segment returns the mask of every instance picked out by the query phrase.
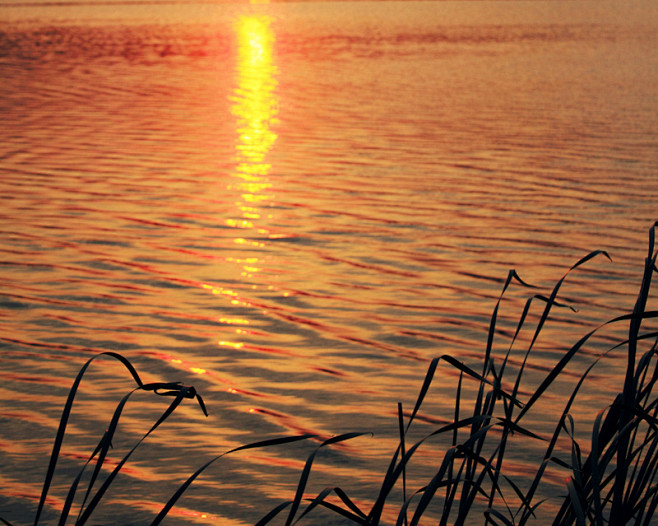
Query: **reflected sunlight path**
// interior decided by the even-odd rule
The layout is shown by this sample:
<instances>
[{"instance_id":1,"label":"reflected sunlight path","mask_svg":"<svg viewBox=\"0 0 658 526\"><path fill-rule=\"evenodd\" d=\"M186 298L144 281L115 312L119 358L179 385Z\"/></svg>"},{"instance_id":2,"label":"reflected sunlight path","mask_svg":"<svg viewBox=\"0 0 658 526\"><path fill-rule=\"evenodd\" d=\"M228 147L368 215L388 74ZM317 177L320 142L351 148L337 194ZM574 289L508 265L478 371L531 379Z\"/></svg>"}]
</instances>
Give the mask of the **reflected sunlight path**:
<instances>
[{"instance_id":1,"label":"reflected sunlight path","mask_svg":"<svg viewBox=\"0 0 658 526\"><path fill-rule=\"evenodd\" d=\"M229 193L236 195L236 216L226 220L227 226L248 231L254 234L234 237L234 241L240 248L231 258L244 279L249 279L262 270L262 250L265 246L261 240L269 236L268 221L271 217L268 206L273 196L270 172L272 167L267 158L277 139L277 135L272 129L278 113L278 99L275 91L278 84L276 79L278 71L273 61L275 36L271 27L272 19L266 15L241 15L235 22L238 50L235 88L230 96L232 113L236 118L235 168L227 188ZM220 345L240 348L243 343L221 341ZM248 320L239 320L243 325L248 324ZM241 301L234 297L233 302ZM237 329L238 335L243 329Z\"/></svg>"},{"instance_id":2,"label":"reflected sunlight path","mask_svg":"<svg viewBox=\"0 0 658 526\"><path fill-rule=\"evenodd\" d=\"M277 69L273 63L274 34L270 26L271 18L263 15L240 16L236 24L239 48L236 75L236 87L232 97L232 112L236 117L236 167L233 176L234 180L229 184L229 190L237 191L239 199L236 203L240 218L229 226L258 229L258 234L269 234L262 223L265 214L264 207L272 199L272 185L269 178L271 166L267 161L267 155L273 147L278 135L270 127L275 123L278 110L278 101L275 94ZM244 277L256 271L254 258L247 258L251 261L243 261ZM242 244L247 241L242 238L235 238L236 243Z\"/></svg>"}]
</instances>

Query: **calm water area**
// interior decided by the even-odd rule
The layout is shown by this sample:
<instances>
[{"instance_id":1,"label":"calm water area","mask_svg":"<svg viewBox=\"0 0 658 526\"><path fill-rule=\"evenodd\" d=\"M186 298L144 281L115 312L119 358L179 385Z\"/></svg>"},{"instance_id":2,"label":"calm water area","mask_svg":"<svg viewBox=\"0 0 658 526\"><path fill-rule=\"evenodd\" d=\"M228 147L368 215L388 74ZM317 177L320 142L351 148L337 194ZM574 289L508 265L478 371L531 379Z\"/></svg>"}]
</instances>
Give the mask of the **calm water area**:
<instances>
[{"instance_id":1,"label":"calm water area","mask_svg":"<svg viewBox=\"0 0 658 526\"><path fill-rule=\"evenodd\" d=\"M431 358L447 353L478 369L484 352L491 314L510 268L546 295L569 267L593 249L607 249L613 262L599 256L568 276L559 299L577 309L557 308L537 343L521 393L525 399L571 344L604 321L632 310L641 278L650 226L658 219L658 4L652 1L467 1L232 3L0 3L0 517L24 525L33 518L64 401L80 366L97 353L114 350L130 360L145 381L179 381L197 388L208 405L208 418L189 400L136 451L93 519L94 524L147 524L186 477L211 458L243 443L310 432L324 438L349 431L373 432L319 453L308 485L309 497L328 486L339 486L367 509L397 444L397 403L411 411ZM252 525L279 503L292 498L304 462L317 441L227 455L200 476L170 514L167 524ZM109 358L96 360L83 380L63 449L45 519L51 522L68 486L108 424L118 400L134 386L125 368ZM550 432L570 390L586 367L624 333L625 326L602 328L529 417L538 433ZM623 353L613 353L595 369L572 413L585 448L595 413L606 406L625 366ZM126 407L110 457L114 466L164 410L169 399L137 392ZM423 436L453 417L457 370L442 364L409 440ZM502 357L531 290L514 283L504 297L493 351ZM526 485L545 446L521 439L509 452L507 475ZM446 446L439 438L420 450L408 486L414 490L428 483ZM540 490L548 516L564 494L563 475L556 469ZM542 307L537 303L511 355L519 364ZM394 524L402 494L393 495L386 519ZM339 518L319 513L309 524L343 524Z\"/></svg>"}]
</instances>

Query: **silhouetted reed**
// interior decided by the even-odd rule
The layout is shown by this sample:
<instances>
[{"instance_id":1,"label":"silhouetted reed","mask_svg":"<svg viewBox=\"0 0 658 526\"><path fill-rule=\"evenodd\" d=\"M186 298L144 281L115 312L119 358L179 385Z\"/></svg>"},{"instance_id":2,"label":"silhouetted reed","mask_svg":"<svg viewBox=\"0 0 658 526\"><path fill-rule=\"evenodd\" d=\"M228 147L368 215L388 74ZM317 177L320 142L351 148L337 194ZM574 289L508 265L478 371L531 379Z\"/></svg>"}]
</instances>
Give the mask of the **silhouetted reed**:
<instances>
[{"instance_id":1,"label":"silhouetted reed","mask_svg":"<svg viewBox=\"0 0 658 526\"><path fill-rule=\"evenodd\" d=\"M552 523L556 525L651 524L658 502L658 399L653 392L658 378L658 332L644 329L643 321L658 317L658 311L646 310L652 278L656 269L655 233L658 222L651 227L643 277L633 311L610 320L581 337L544 376L525 401L519 389L536 342L554 306L564 306L556 300L567 275L596 256L609 256L603 251L594 251L580 260L557 282L549 296L534 293L526 302L506 354L494 357L493 346L499 308L509 286L514 282L530 288L513 270L509 273L492 314L483 359L476 369L447 354L432 360L414 406L406 422L401 403L398 407L399 442L378 491L366 509L358 506L341 487L328 487L312 498L304 498L314 459L320 448L359 436L363 433L350 433L324 440L308 458L293 497L266 513L256 526L265 526L287 509L286 526L310 515L319 505L361 526L381 525L385 507L398 511L396 525L418 525L431 504L442 511L439 518L433 517L440 525L481 523L510 526L529 524L546 499L537 499L538 487L551 468L568 472L562 501ZM167 419L184 399L195 399L205 414L205 404L194 388L175 383L144 384L129 361L114 352L102 353L120 361L129 371L137 386L119 402L106 432L71 485L59 517L61 526L67 522L84 470L92 469L75 524L85 525L119 471L142 441ZM554 431L548 434L528 428L526 416L587 342L602 326L628 324L628 336L598 356L576 381L560 412L554 416ZM610 405L601 409L595 418L589 445L585 448L576 440L571 410L592 369L611 352L624 350L627 358L624 379ZM98 477L126 401L138 389L174 399L148 431L101 483ZM408 431L416 418L440 365L455 368L459 373L454 406L450 421L413 443L408 443ZM524 489L506 473L505 459L512 435L545 445L543 456ZM414 469L414 455L429 439L444 436L450 445L437 459L437 469L423 486L409 493L406 474ZM34 523L38 524L45 504L78 385L93 358L84 365L70 391L57 432ZM205 463L181 485L150 524L158 525L194 480L215 461L232 452L251 448L275 446L316 437L305 435L263 440L233 449ZM510 376L510 353L535 301L542 303L542 311L521 362ZM572 451L561 459L557 441L566 437ZM472 411L463 415L464 397L473 392ZM392 491L402 490L403 504L393 503ZM465 382L474 382L475 389L466 392Z\"/></svg>"}]
</instances>

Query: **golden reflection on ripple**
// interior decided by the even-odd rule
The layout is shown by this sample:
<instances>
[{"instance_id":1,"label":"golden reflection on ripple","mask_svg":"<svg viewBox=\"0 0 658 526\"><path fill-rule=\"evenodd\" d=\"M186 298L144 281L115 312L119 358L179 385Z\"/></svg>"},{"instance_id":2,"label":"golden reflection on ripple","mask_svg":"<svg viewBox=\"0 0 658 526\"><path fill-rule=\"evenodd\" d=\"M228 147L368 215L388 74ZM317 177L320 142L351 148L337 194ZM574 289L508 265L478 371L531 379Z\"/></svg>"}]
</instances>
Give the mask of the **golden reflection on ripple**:
<instances>
[{"instance_id":1,"label":"golden reflection on ripple","mask_svg":"<svg viewBox=\"0 0 658 526\"><path fill-rule=\"evenodd\" d=\"M268 233L259 224L268 214L262 209L271 199L272 185L269 178L271 167L266 158L278 136L271 128L278 112L278 101L275 93L277 70L273 62L274 38L270 17L258 15L243 15L236 22L238 52L236 72L236 87L232 95L232 112L236 117L236 165L230 189L238 191L240 197L236 204L241 218L229 220L230 225L239 228L255 228L264 233ZM243 244L247 240L238 236L236 243ZM250 258L250 266L254 266L254 258Z\"/></svg>"},{"instance_id":2,"label":"golden reflection on ripple","mask_svg":"<svg viewBox=\"0 0 658 526\"><path fill-rule=\"evenodd\" d=\"M262 258L259 253L265 246L260 240L270 235L266 223L271 217L268 212L268 204L272 199L272 184L270 180L271 165L268 161L268 155L277 140L277 134L272 130L278 111L278 100L276 94L278 72L273 60L275 39L270 16L252 14L240 16L235 23L237 46L237 58L235 74L235 87L231 95L232 113L236 118L235 129L236 136L235 165L228 191L237 195L236 206L236 217L226 219L227 226L243 231L244 235L236 235L232 241L237 245L235 255L226 259L238 267L241 277L249 279L262 270ZM241 349L245 343L238 341L218 341L219 346ZM245 305L243 299L236 295L230 300L233 305ZM230 291L213 291L228 296ZM245 333L239 329L235 332L238 337ZM240 320L240 325L249 325L245 320Z\"/></svg>"}]
</instances>

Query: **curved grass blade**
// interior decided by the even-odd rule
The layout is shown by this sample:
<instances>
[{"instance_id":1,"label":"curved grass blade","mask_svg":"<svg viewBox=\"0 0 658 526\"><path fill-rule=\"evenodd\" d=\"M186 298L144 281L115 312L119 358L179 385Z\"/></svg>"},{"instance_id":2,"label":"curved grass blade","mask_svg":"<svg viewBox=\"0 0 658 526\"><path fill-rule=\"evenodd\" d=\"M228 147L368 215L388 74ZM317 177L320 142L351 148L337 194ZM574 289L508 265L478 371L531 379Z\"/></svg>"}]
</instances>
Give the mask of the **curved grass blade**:
<instances>
[{"instance_id":1,"label":"curved grass blade","mask_svg":"<svg viewBox=\"0 0 658 526\"><path fill-rule=\"evenodd\" d=\"M422 487L410 495L401 508L396 522L396 526L402 526L407 523L407 512L409 507L412 502L414 497L418 495L423 493L428 487Z\"/></svg>"},{"instance_id":2,"label":"curved grass blade","mask_svg":"<svg viewBox=\"0 0 658 526\"><path fill-rule=\"evenodd\" d=\"M515 421L518 422L525 414L543 394L546 390L558 376L564 368L573 357L592 336L602 328L611 324L629 320L635 318L648 319L658 317L658 311L649 311L638 315L634 314L621 315L600 325L586 334L574 345L569 350L559 361L537 388L535 392L522 409Z\"/></svg>"},{"instance_id":3,"label":"curved grass blade","mask_svg":"<svg viewBox=\"0 0 658 526\"><path fill-rule=\"evenodd\" d=\"M485 378L463 363L448 355L444 355L440 358L449 363L455 368L477 380L494 388L495 394L496 396L500 396L506 399L518 407L523 407L523 404L511 395L503 390L498 388L490 381Z\"/></svg>"},{"instance_id":4,"label":"curved grass blade","mask_svg":"<svg viewBox=\"0 0 658 526\"><path fill-rule=\"evenodd\" d=\"M506 517L495 509L490 508L485 510L484 514L487 522L493 524L494 526L498 526L498 523L492 518L494 517L500 521L505 526L515 526L513 522L512 522Z\"/></svg>"},{"instance_id":5,"label":"curved grass blade","mask_svg":"<svg viewBox=\"0 0 658 526\"><path fill-rule=\"evenodd\" d=\"M103 496L123 466L128 460L133 453L150 434L173 413L183 399L188 397L186 392L187 388L182 388L174 400L170 404L160 417L151 427L147 432L124 457L117 465L114 470L110 473L78 519L75 526L83 526L89 518L101 500Z\"/></svg>"},{"instance_id":6,"label":"curved grass blade","mask_svg":"<svg viewBox=\"0 0 658 526\"><path fill-rule=\"evenodd\" d=\"M136 370L128 360L119 354L110 351L106 351L91 358L83 365L75 379L67 398L54 443L43 487L34 522L34 526L37 526L41 515L52 480L64 437L73 402L82 379L86 371L92 362L100 356L109 356L118 360L125 366L139 387L144 385Z\"/></svg>"},{"instance_id":7,"label":"curved grass blade","mask_svg":"<svg viewBox=\"0 0 658 526\"><path fill-rule=\"evenodd\" d=\"M656 510L658 507L658 495L654 492L650 502L649 506L646 510L645 516L645 520L642 522L642 526L651 526L652 521L655 516Z\"/></svg>"},{"instance_id":8,"label":"curved grass blade","mask_svg":"<svg viewBox=\"0 0 658 526\"><path fill-rule=\"evenodd\" d=\"M457 452L469 454L472 445L475 443L495 425L490 423L480 427L478 431L469 437L469 438L464 444L449 448L445 453L443 461L439 470L427 486L418 504L410 522L410 526L417 526L419 521L439 487L446 483L445 476L449 466L453 463L455 458L457 458Z\"/></svg>"},{"instance_id":9,"label":"curved grass blade","mask_svg":"<svg viewBox=\"0 0 658 526\"><path fill-rule=\"evenodd\" d=\"M103 442L106 438L106 433L105 433L96 447L74 480L70 488L66 499L60 514L59 526L61 526L65 524L72 505L77 488L82 477L86 469L102 448ZM82 505L84 507L84 500Z\"/></svg>"},{"instance_id":10,"label":"curved grass blade","mask_svg":"<svg viewBox=\"0 0 658 526\"><path fill-rule=\"evenodd\" d=\"M454 431L455 428L460 428L475 425L479 425L484 421L491 419L487 416L481 415L474 417L469 417L457 422L446 425L429 434L413 445L401 459L399 463L392 463L388 470L380 488L378 496L368 516L369 524L379 524L381 515L385 501L392 490L396 482L414 454L417 449L426 441L430 438L446 432ZM398 455L400 450L399 445L394 455Z\"/></svg>"},{"instance_id":11,"label":"curved grass blade","mask_svg":"<svg viewBox=\"0 0 658 526\"><path fill-rule=\"evenodd\" d=\"M633 312L637 316L630 320L629 329L629 338L626 373L622 395L622 402L624 406L631 406L635 400L637 387L634 381L637 349L637 339L640 329L642 319L640 316L645 312L654 268L656 268L656 257L654 253L655 231L658 221L650 228L648 251L642 281ZM623 436L617 451L617 468L618 472L613 485L613 496L610 517L612 523L621 523L627 512L627 504L624 497L628 466L627 458L629 445L629 436ZM622 414L621 427L623 427L630 418Z\"/></svg>"},{"instance_id":12,"label":"curved grass blade","mask_svg":"<svg viewBox=\"0 0 658 526\"><path fill-rule=\"evenodd\" d=\"M490 322L487 338L487 342L483 361L482 378L484 378L489 370L498 313L503 297L512 280L515 280L524 286L532 288L537 288L523 281L518 275L514 269L508 271L508 275L493 311ZM475 404L473 414L475 415L484 413L488 413L488 410L482 410L482 406L484 393L484 383L480 384ZM471 432L476 432L478 428L473 428Z\"/></svg>"},{"instance_id":13,"label":"curved grass blade","mask_svg":"<svg viewBox=\"0 0 658 526\"><path fill-rule=\"evenodd\" d=\"M346 518L357 524L366 526L367 522L359 517L355 515L348 512L344 509L330 502L323 501L318 504L334 512L339 515L341 515ZM294 522L297 523L297 521Z\"/></svg>"},{"instance_id":14,"label":"curved grass blade","mask_svg":"<svg viewBox=\"0 0 658 526\"><path fill-rule=\"evenodd\" d=\"M306 434L292 437L284 437L260 441L240 446L211 459L195 471L178 489L172 496L159 513L151 524L151 526L156 526L161 523L171 509L186 490L201 473L212 464L226 455L239 451L244 450L286 444L315 437L315 435ZM275 513L270 512L265 518L261 520L258 524L265 524L290 503L286 502L275 509Z\"/></svg>"},{"instance_id":15,"label":"curved grass blade","mask_svg":"<svg viewBox=\"0 0 658 526\"><path fill-rule=\"evenodd\" d=\"M111 446L114 435L116 431L121 414L129 398L137 389L135 389L122 398L115 411L112 419L98 446L98 457L84 498L80 508L80 512L78 516L78 522L102 467L108 451ZM75 492L75 487L72 487L67 498L67 504L62 511L60 519L60 526L64 526L69 512L70 504L69 499L71 503ZM83 472L86 467L86 464L82 469L76 480L76 485Z\"/></svg>"},{"instance_id":16,"label":"curved grass blade","mask_svg":"<svg viewBox=\"0 0 658 526\"><path fill-rule=\"evenodd\" d=\"M357 524L365 525L367 520L366 516L351 500L343 490L338 487L327 487L315 497L304 511L295 522L295 524L319 505L327 508ZM331 492L335 492L341 500L344 503L353 511L351 512L325 500Z\"/></svg>"},{"instance_id":17,"label":"curved grass blade","mask_svg":"<svg viewBox=\"0 0 658 526\"><path fill-rule=\"evenodd\" d=\"M208 416L205 405L193 386L184 386L180 382L170 383L157 383L145 384L132 391L121 400L116 409L110 424L100 444L99 456L77 519L76 524L84 524L83 517L84 506L91 493L94 484L99 474L116 431L121 414L130 396L137 390L151 391L160 396L175 396L176 398L158 421L143 437L125 457L110 475L101 488L96 498L98 502L123 465L146 437L156 429L170 415L183 399L196 399L205 416ZM69 510L66 506L60 519L60 526L64 526ZM90 505L89 514L97 504Z\"/></svg>"},{"instance_id":18,"label":"curved grass blade","mask_svg":"<svg viewBox=\"0 0 658 526\"><path fill-rule=\"evenodd\" d=\"M263 518L257 522L255 526L264 526L270 522L274 518L282 511L293 503L292 499L291 501L287 501L282 503L278 505L272 510Z\"/></svg>"},{"instance_id":19,"label":"curved grass blade","mask_svg":"<svg viewBox=\"0 0 658 526\"><path fill-rule=\"evenodd\" d=\"M513 280L515 280L523 286L531 288L537 288L521 279L515 270L511 269L509 272L491 317L488 333L485 354L483 362L483 377L486 373L486 369L491 353L493 346L493 342L499 307L505 293Z\"/></svg>"},{"instance_id":20,"label":"curved grass blade","mask_svg":"<svg viewBox=\"0 0 658 526\"><path fill-rule=\"evenodd\" d=\"M342 489L338 487L334 487L333 490L341 500L344 504L356 514L364 519L367 518L366 514L354 503Z\"/></svg>"},{"instance_id":21,"label":"curved grass blade","mask_svg":"<svg viewBox=\"0 0 658 526\"><path fill-rule=\"evenodd\" d=\"M405 435L402 403L398 403L398 420L400 439L400 449L402 457L406 454ZM403 503L407 502L406 473L406 469L402 472L403 494ZM406 513L404 519L404 525L407 526L408 523Z\"/></svg>"},{"instance_id":22,"label":"curved grass blade","mask_svg":"<svg viewBox=\"0 0 658 526\"><path fill-rule=\"evenodd\" d=\"M107 451L111 445L119 416L128 399L138 388L136 388L123 398L116 409L111 423L92 454L80 471L74 480L69 490L63 507L60 514L59 526L65 526L78 486L84 472L93 459L98 455L94 471L88 485L86 493L80 508L81 513L91 492L96 479L104 462Z\"/></svg>"},{"instance_id":23,"label":"curved grass blade","mask_svg":"<svg viewBox=\"0 0 658 526\"><path fill-rule=\"evenodd\" d=\"M286 526L290 526L300 505L304 490L309 478L311 467L315 457L320 449L325 446L345 441L354 438L365 435L367 433L356 433L352 432L330 438L321 443L311 454L308 458L302 472L294 500L286 522Z\"/></svg>"},{"instance_id":24,"label":"curved grass blade","mask_svg":"<svg viewBox=\"0 0 658 526\"><path fill-rule=\"evenodd\" d=\"M547 450L534 478L523 502L522 506L519 510L523 509L519 524L522 526L529 520L530 516L534 515L528 505L532 500L550 459L552 459L554 449L557 443L564 421L574 402L577 394L591 371L594 367L609 351L608 351L595 360L587 369L581 377L572 392L564 408L561 416L550 441Z\"/></svg>"},{"instance_id":25,"label":"curved grass blade","mask_svg":"<svg viewBox=\"0 0 658 526\"><path fill-rule=\"evenodd\" d=\"M411 414L405 431L408 431L417 413L421 406L428 391L434 376L438 364L442 357L434 357L431 361L429 366L418 396L413 410Z\"/></svg>"},{"instance_id":26,"label":"curved grass blade","mask_svg":"<svg viewBox=\"0 0 658 526\"><path fill-rule=\"evenodd\" d=\"M572 509L576 518L576 522L577 526L586 526L586 521L585 514L583 510L583 505L581 501L581 490L577 488L573 477L570 477L567 482L567 486L571 503Z\"/></svg>"}]
</instances>

